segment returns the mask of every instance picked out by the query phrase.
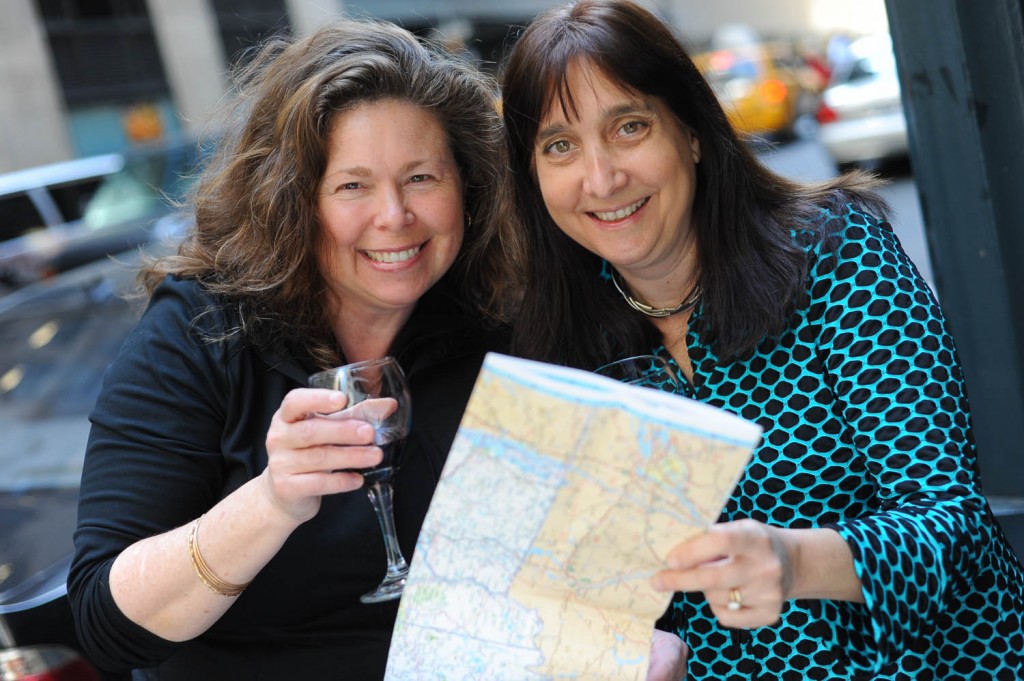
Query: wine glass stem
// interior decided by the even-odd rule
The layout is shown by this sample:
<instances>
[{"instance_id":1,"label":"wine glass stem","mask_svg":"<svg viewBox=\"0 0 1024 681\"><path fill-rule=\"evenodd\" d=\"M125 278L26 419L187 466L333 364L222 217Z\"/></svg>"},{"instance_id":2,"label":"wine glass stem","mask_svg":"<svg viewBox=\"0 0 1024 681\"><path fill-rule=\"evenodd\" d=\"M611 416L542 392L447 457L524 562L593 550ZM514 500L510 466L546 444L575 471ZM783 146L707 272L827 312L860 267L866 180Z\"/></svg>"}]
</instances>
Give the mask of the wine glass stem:
<instances>
[{"instance_id":1,"label":"wine glass stem","mask_svg":"<svg viewBox=\"0 0 1024 681\"><path fill-rule=\"evenodd\" d=\"M408 566L402 554L397 538L393 516L392 495L391 483L378 481L371 484L367 489L367 494L376 513L382 530L388 565L387 572L389 576L404 575L408 570Z\"/></svg>"}]
</instances>

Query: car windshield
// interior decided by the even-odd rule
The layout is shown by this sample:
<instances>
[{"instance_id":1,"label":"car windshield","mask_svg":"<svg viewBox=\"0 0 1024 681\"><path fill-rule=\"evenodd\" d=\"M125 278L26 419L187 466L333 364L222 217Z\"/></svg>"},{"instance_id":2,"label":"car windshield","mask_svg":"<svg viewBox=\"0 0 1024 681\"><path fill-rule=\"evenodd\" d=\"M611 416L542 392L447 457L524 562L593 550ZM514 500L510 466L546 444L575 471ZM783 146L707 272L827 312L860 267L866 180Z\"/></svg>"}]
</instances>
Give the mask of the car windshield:
<instances>
[{"instance_id":1,"label":"car windshield","mask_svg":"<svg viewBox=\"0 0 1024 681\"><path fill-rule=\"evenodd\" d=\"M721 81L726 81L736 79L755 79L758 74L758 68L756 62L751 58L727 51L719 51L712 54L708 60L708 75Z\"/></svg>"},{"instance_id":2,"label":"car windshield","mask_svg":"<svg viewBox=\"0 0 1024 681\"><path fill-rule=\"evenodd\" d=\"M896 71L895 55L892 50L891 42L887 39L879 38L868 38L854 43L851 47L851 55L849 60L839 65L833 74L831 85L853 83L870 80L877 77L895 75Z\"/></svg>"},{"instance_id":3,"label":"car windshield","mask_svg":"<svg viewBox=\"0 0 1024 681\"><path fill-rule=\"evenodd\" d=\"M0 176L0 188L7 186L11 191L0 196L0 295L110 255L123 253L152 241L181 237L188 223L187 215L178 209L205 154L204 148L194 143L183 143L52 165ZM100 166L97 161L110 158L114 162Z\"/></svg>"},{"instance_id":4,"label":"car windshield","mask_svg":"<svg viewBox=\"0 0 1024 681\"><path fill-rule=\"evenodd\" d=\"M181 199L189 185L187 179L198 159L198 147L192 143L178 146L93 157L39 167L0 176L0 241L23 236L50 226L82 222L92 231L168 211L170 203Z\"/></svg>"},{"instance_id":5,"label":"car windshield","mask_svg":"<svg viewBox=\"0 0 1024 681\"><path fill-rule=\"evenodd\" d=\"M700 61L704 74L719 95L736 95L733 91L737 88L749 88L761 75L762 67L756 54L746 50L717 50L703 56Z\"/></svg>"},{"instance_id":6,"label":"car windshield","mask_svg":"<svg viewBox=\"0 0 1024 681\"><path fill-rule=\"evenodd\" d=\"M196 147L192 144L163 150L159 153L147 153L127 157L124 166L119 172L106 176L89 199L82 214L83 221L91 231L168 211L169 203L179 201L187 190L189 173L197 161Z\"/></svg>"},{"instance_id":7,"label":"car windshield","mask_svg":"<svg viewBox=\"0 0 1024 681\"><path fill-rule=\"evenodd\" d=\"M752 93L759 79L763 77L762 71L764 67L757 52L749 49L721 49L701 55L698 59L699 66L719 98L727 104L740 100Z\"/></svg>"}]
</instances>

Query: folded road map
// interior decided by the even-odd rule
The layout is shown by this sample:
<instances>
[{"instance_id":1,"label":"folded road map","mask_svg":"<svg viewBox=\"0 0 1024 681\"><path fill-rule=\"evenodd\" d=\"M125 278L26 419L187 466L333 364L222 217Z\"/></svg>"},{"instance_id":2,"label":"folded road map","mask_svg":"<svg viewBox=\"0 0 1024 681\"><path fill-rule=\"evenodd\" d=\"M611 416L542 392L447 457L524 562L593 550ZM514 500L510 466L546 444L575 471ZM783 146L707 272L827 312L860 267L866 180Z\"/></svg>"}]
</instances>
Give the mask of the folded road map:
<instances>
[{"instance_id":1,"label":"folded road map","mask_svg":"<svg viewBox=\"0 0 1024 681\"><path fill-rule=\"evenodd\" d=\"M387 669L387 679L503 680L560 679L645 679L654 622L665 611L672 594L654 592L649 583L672 547L715 522L760 436L760 427L736 416L690 399L649 388L626 385L596 374L491 353L487 356L466 410L419 537L397 619Z\"/></svg>"}]
</instances>

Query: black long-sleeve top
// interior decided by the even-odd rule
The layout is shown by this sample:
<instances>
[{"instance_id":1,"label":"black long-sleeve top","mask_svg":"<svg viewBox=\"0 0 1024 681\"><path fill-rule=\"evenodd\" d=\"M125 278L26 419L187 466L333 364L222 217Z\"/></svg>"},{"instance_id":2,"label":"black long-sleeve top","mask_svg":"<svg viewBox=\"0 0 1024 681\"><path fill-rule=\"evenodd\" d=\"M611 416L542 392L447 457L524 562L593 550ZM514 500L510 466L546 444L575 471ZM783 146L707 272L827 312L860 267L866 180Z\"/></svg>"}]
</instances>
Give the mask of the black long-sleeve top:
<instances>
[{"instance_id":1,"label":"black long-sleeve top","mask_svg":"<svg viewBox=\"0 0 1024 681\"><path fill-rule=\"evenodd\" d=\"M185 643L168 642L130 621L114 604L108 574L116 556L134 542L189 523L263 470L267 463L265 439L271 418L287 391L305 385L306 377L318 368L301 352L258 349L237 338L212 343L209 338L235 326L234 314L194 281L168 278L155 292L144 315L107 372L94 412L82 479L75 557L69 579L69 593L81 641L91 658L105 669L149 668L149 679L285 679L300 673L307 678L381 679L398 602L364 606L357 598L382 580L386 563L380 528L364 491L326 496L317 515L299 527L227 612L200 637ZM396 477L394 501L397 528L402 551L409 558L486 349L494 349L494 335L483 331L475 319L461 312L439 285L420 301L392 348L410 379L413 423Z\"/></svg>"}]
</instances>

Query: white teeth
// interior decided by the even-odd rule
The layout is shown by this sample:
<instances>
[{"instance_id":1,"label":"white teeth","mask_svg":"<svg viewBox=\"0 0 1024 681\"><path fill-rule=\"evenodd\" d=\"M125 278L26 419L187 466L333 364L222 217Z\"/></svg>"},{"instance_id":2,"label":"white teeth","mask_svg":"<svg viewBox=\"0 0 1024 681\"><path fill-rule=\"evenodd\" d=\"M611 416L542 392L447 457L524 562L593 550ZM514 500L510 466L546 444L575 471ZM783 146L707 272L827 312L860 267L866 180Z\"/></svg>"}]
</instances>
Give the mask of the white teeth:
<instances>
[{"instance_id":1,"label":"white teeth","mask_svg":"<svg viewBox=\"0 0 1024 681\"><path fill-rule=\"evenodd\" d=\"M603 221L614 221L623 219L634 213L646 203L647 199L645 198L633 204L619 210L608 212L600 212L594 211L593 214L599 219Z\"/></svg>"},{"instance_id":2,"label":"white teeth","mask_svg":"<svg viewBox=\"0 0 1024 681\"><path fill-rule=\"evenodd\" d=\"M394 252L363 251L370 259L376 262L389 263L403 262L409 260L421 251L421 245L401 251Z\"/></svg>"}]
</instances>

